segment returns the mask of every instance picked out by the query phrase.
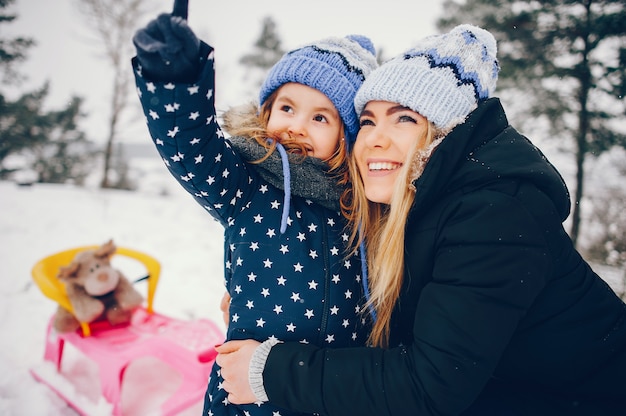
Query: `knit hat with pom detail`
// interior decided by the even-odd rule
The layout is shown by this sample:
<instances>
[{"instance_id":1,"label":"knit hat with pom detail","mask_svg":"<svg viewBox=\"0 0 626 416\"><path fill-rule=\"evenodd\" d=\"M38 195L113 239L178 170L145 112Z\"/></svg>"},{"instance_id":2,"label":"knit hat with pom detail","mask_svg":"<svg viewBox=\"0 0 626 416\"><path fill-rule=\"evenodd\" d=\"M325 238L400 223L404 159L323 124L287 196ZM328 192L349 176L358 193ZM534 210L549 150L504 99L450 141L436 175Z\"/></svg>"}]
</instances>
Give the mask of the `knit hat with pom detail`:
<instances>
[{"instance_id":1,"label":"knit hat with pom detail","mask_svg":"<svg viewBox=\"0 0 626 416\"><path fill-rule=\"evenodd\" d=\"M411 49L383 64L369 76L355 98L355 109L359 115L368 101L387 101L397 103L407 107L425 117L439 128L448 131L457 125L463 123L466 118L477 106L481 102L492 96L495 90L499 71L499 65L496 57L497 49L496 42L491 33L479 27L464 24L456 27L446 34L430 36L420 41Z\"/></svg>"},{"instance_id":2,"label":"knit hat with pom detail","mask_svg":"<svg viewBox=\"0 0 626 416\"><path fill-rule=\"evenodd\" d=\"M368 75L378 66L375 55L375 49L370 39L361 35L351 35L344 37L329 37L288 52L271 68L267 77L261 87L259 97L260 105L264 103L273 92L285 83L295 82L317 89L328 97L334 105L345 126L346 140L350 143L354 141L359 127L359 118L354 109L354 97Z\"/></svg>"}]
</instances>

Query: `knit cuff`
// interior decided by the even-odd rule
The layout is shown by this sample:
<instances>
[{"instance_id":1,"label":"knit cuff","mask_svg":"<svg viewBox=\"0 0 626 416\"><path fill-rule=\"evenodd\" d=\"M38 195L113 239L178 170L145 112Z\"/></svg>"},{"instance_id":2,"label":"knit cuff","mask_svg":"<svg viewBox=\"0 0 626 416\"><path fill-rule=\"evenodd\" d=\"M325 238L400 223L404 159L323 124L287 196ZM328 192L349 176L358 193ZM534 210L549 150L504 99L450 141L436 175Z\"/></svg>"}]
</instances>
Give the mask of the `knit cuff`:
<instances>
[{"instance_id":1,"label":"knit cuff","mask_svg":"<svg viewBox=\"0 0 626 416\"><path fill-rule=\"evenodd\" d=\"M263 371L268 357L272 347L280 342L274 338L270 338L259 345L255 350L251 358L249 366L249 374L248 376L251 389L258 401L265 402L269 400L263 384Z\"/></svg>"}]
</instances>

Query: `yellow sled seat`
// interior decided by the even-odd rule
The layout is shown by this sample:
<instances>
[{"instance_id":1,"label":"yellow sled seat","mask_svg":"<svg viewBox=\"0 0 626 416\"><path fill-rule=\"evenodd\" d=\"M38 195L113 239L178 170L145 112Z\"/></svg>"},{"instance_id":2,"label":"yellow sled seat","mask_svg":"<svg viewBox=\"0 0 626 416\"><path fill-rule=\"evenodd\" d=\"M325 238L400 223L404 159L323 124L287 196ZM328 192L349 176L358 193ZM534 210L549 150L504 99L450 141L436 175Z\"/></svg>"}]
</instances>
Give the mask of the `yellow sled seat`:
<instances>
[{"instance_id":1,"label":"yellow sled seat","mask_svg":"<svg viewBox=\"0 0 626 416\"><path fill-rule=\"evenodd\" d=\"M71 263L78 252L96 249L99 247L95 246L85 246L68 249L46 257L35 264L32 270L32 277L44 295L57 303L68 311L74 313L73 308L66 293L65 286L57 277L60 268ZM148 284L146 297L147 303L146 309L149 313L153 313L153 301L159 279L161 266L159 262L153 257L145 253L125 247L117 247L115 254L125 256L136 260L143 264L146 269L148 277ZM82 331L84 336L89 336L91 333L90 325L86 322L81 322Z\"/></svg>"}]
</instances>

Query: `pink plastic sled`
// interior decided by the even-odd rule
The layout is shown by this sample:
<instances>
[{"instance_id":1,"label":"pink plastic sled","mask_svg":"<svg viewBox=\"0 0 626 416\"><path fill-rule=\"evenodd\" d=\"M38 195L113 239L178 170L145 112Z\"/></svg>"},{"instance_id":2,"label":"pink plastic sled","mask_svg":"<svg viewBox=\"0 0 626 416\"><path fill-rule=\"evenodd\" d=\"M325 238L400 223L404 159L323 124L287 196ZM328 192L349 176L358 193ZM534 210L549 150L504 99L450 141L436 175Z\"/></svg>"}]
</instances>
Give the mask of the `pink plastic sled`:
<instances>
[{"instance_id":1,"label":"pink plastic sled","mask_svg":"<svg viewBox=\"0 0 626 416\"><path fill-rule=\"evenodd\" d=\"M31 369L31 373L38 380L46 384L70 405L82 415L91 415L95 413L122 415L121 393L126 369L135 360L148 357L156 358L180 373L181 381L175 392L162 403L160 410L161 415L175 415L203 399L209 374L216 355L215 345L224 341L223 331L212 321L203 319L191 321L175 319L152 311L152 300L160 267L151 256L128 249L118 248L117 253L137 259L145 265L152 280L148 290L148 308L140 308L135 311L129 324L114 326L105 321L99 321L86 325L74 332L58 334L52 327L54 316L49 321L46 335L44 365ZM104 406L86 402L85 398L74 394L72 389L68 390L66 382L59 382L59 377L62 373L62 361L64 346L66 341L95 363L98 369L101 393L106 402ZM90 247L81 247L50 256L37 263L33 269L33 277L45 295L64 304L56 298L65 294L53 294L50 285L56 285L55 279L59 261L64 261L78 251ZM63 285L56 287L63 292Z\"/></svg>"}]
</instances>

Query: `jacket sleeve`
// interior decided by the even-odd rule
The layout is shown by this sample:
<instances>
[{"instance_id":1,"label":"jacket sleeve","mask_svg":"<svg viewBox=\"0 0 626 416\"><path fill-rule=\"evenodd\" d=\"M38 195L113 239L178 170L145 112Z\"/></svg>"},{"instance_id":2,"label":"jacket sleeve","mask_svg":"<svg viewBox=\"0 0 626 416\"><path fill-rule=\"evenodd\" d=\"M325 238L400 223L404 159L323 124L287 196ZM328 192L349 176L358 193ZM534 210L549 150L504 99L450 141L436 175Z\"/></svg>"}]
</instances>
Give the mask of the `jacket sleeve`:
<instances>
[{"instance_id":1,"label":"jacket sleeve","mask_svg":"<svg viewBox=\"0 0 626 416\"><path fill-rule=\"evenodd\" d=\"M135 57L132 61L137 89L150 135L159 153L170 172L189 194L215 218L226 226L230 218L246 204L244 189L250 189L251 180L247 166L238 154L232 150L217 121L215 106L214 81L215 77L213 51L210 46L202 42L200 48L201 72L196 83L153 82L143 76L141 66Z\"/></svg>"},{"instance_id":2,"label":"jacket sleeve","mask_svg":"<svg viewBox=\"0 0 626 416\"><path fill-rule=\"evenodd\" d=\"M514 198L506 194L480 190L441 212L435 222L438 231L411 230L417 237L421 234L433 236L432 247L424 248L424 238L419 245L431 259L432 271L419 295L412 328L400 329L412 333L412 342L408 345L383 350L378 348L324 349L287 343L276 345L269 354L264 373L264 382L269 399L277 405L304 412L316 412L332 416L351 414L378 416L407 414L424 416L457 415L471 405L492 375L519 322L545 284L546 275L551 259L540 220ZM419 253L409 252L406 257L420 257ZM407 240L417 238L407 233Z\"/></svg>"}]
</instances>

